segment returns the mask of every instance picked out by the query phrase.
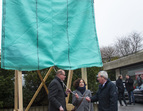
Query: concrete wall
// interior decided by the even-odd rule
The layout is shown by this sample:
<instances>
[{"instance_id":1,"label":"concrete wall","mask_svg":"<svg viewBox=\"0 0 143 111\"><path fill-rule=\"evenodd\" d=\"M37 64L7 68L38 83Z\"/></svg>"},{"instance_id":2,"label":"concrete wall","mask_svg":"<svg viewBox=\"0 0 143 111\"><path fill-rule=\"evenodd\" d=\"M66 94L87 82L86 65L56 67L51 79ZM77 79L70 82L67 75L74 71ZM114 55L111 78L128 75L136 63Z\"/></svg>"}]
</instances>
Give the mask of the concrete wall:
<instances>
[{"instance_id":1,"label":"concrete wall","mask_svg":"<svg viewBox=\"0 0 143 111\"><path fill-rule=\"evenodd\" d=\"M120 69L119 68L115 70L116 74L116 80L117 80L120 74Z\"/></svg>"},{"instance_id":2,"label":"concrete wall","mask_svg":"<svg viewBox=\"0 0 143 111\"><path fill-rule=\"evenodd\" d=\"M118 68L130 65L138 63L143 62L143 51L140 51L140 52L130 55L126 56L116 60L106 63L103 64L103 69L105 70L118 69Z\"/></svg>"}]
</instances>

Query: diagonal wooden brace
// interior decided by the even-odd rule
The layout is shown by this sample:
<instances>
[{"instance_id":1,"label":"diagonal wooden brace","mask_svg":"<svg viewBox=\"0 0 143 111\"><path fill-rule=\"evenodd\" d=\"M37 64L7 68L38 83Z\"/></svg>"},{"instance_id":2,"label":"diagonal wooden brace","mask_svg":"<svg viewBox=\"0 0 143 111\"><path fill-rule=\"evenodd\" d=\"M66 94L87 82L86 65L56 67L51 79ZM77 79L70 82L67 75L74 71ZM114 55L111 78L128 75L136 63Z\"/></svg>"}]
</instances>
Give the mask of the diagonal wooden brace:
<instances>
[{"instance_id":1,"label":"diagonal wooden brace","mask_svg":"<svg viewBox=\"0 0 143 111\"><path fill-rule=\"evenodd\" d=\"M28 111L36 97L40 91L42 87L44 84L44 83L47 79L53 68L54 67L50 67L50 68L47 73L44 79L43 78L43 82L41 82L41 83L34 95L30 102L25 110L26 111Z\"/></svg>"},{"instance_id":2,"label":"diagonal wooden brace","mask_svg":"<svg viewBox=\"0 0 143 111\"><path fill-rule=\"evenodd\" d=\"M39 70L37 72L42 83L43 83L46 93L48 94L48 89L44 81L43 82L43 78Z\"/></svg>"}]
</instances>

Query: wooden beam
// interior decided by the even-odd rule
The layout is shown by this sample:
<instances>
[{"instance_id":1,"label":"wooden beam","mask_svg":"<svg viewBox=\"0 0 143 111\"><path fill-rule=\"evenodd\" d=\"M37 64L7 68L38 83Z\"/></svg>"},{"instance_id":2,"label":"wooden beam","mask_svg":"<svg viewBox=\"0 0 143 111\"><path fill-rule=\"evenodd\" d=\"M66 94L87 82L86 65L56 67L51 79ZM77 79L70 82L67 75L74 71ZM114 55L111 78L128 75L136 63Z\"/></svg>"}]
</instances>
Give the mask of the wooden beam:
<instances>
[{"instance_id":1,"label":"wooden beam","mask_svg":"<svg viewBox=\"0 0 143 111\"><path fill-rule=\"evenodd\" d=\"M42 83L43 83L46 93L48 94L48 89L44 81L43 82L43 78L39 70L37 72Z\"/></svg>"},{"instance_id":2,"label":"wooden beam","mask_svg":"<svg viewBox=\"0 0 143 111\"><path fill-rule=\"evenodd\" d=\"M14 101L15 105L14 106L14 111L23 111L23 97L22 84L22 71L15 70L15 94Z\"/></svg>"},{"instance_id":3,"label":"wooden beam","mask_svg":"<svg viewBox=\"0 0 143 111\"><path fill-rule=\"evenodd\" d=\"M22 84L22 71L18 71L17 69L17 71L18 75L17 73L18 77L18 100L19 106L18 111L23 111L23 97Z\"/></svg>"},{"instance_id":4,"label":"wooden beam","mask_svg":"<svg viewBox=\"0 0 143 111\"><path fill-rule=\"evenodd\" d=\"M67 83L67 89L71 89L71 85L73 73L73 70L69 70ZM66 99L66 104L68 104L69 100L70 93L69 95L68 93L68 97Z\"/></svg>"},{"instance_id":5,"label":"wooden beam","mask_svg":"<svg viewBox=\"0 0 143 111\"><path fill-rule=\"evenodd\" d=\"M44 84L43 81L38 88L30 102L25 110L26 111L28 111L31 106L33 102L37 96L41 89ZM44 79L43 78L44 83L47 79L53 68L54 67L50 67L50 68L47 73Z\"/></svg>"},{"instance_id":6,"label":"wooden beam","mask_svg":"<svg viewBox=\"0 0 143 111\"><path fill-rule=\"evenodd\" d=\"M15 70L15 82L14 86L15 84L14 93L14 111L17 111L18 109L18 71Z\"/></svg>"},{"instance_id":7,"label":"wooden beam","mask_svg":"<svg viewBox=\"0 0 143 111\"><path fill-rule=\"evenodd\" d=\"M88 89L88 85L87 82L88 84L87 79L87 69L85 68L81 68L82 75L82 79L85 81L86 85L86 89Z\"/></svg>"},{"instance_id":8,"label":"wooden beam","mask_svg":"<svg viewBox=\"0 0 143 111\"><path fill-rule=\"evenodd\" d=\"M71 103L67 104L66 103L67 111L71 111L74 107Z\"/></svg>"}]
</instances>

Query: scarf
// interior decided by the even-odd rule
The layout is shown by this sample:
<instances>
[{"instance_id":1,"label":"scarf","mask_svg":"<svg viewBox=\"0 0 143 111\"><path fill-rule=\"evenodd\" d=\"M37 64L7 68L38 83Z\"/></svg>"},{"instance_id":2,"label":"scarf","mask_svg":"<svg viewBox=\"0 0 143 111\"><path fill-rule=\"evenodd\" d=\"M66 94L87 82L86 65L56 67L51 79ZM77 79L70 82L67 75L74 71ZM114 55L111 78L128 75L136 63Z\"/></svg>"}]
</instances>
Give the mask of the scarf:
<instances>
[{"instance_id":1,"label":"scarf","mask_svg":"<svg viewBox=\"0 0 143 111\"><path fill-rule=\"evenodd\" d=\"M77 90L81 92L82 95L85 91L86 89L86 87L85 86L83 87L78 87Z\"/></svg>"}]
</instances>

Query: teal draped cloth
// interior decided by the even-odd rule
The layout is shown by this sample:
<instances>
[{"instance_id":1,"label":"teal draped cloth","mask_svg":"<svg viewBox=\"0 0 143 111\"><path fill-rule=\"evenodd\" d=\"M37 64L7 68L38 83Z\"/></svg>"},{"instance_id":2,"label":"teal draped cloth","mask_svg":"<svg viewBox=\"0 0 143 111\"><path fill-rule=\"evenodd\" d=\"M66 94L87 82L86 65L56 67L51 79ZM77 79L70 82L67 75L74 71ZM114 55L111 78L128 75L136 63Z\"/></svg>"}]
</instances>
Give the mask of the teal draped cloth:
<instances>
[{"instance_id":1,"label":"teal draped cloth","mask_svg":"<svg viewBox=\"0 0 143 111\"><path fill-rule=\"evenodd\" d=\"M94 11L94 7L93 0L3 0L3 4L2 27L2 43L1 50L2 48L1 54L2 52L1 59L1 67L5 69L19 70L24 71L38 70L46 68L53 66L56 66L62 69L69 70L86 67L90 67L94 66L101 67L102 65L102 61L98 41L95 24Z\"/></svg>"}]
</instances>

